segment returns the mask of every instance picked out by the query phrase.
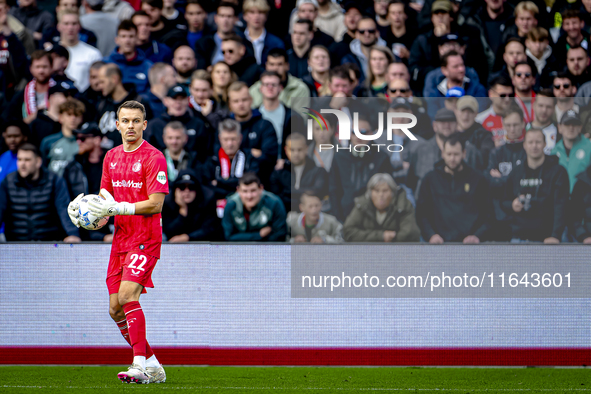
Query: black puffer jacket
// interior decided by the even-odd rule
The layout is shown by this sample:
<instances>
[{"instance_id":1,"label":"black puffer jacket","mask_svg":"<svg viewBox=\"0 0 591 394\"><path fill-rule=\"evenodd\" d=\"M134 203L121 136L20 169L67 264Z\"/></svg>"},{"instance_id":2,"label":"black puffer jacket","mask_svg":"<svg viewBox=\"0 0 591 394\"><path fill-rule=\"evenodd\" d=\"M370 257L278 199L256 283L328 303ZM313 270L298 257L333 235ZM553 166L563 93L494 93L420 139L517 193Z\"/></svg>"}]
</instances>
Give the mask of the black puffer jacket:
<instances>
[{"instance_id":1,"label":"black puffer jacket","mask_svg":"<svg viewBox=\"0 0 591 394\"><path fill-rule=\"evenodd\" d=\"M576 182L572 192L568 211L569 221L571 224L572 231L579 242L583 242L586 238L591 237L591 166L587 170L577 175L577 182Z\"/></svg>"},{"instance_id":2,"label":"black puffer jacket","mask_svg":"<svg viewBox=\"0 0 591 394\"><path fill-rule=\"evenodd\" d=\"M42 168L38 179L34 181L23 179L16 171L7 175L0 185L0 223L5 222L5 232L7 241L61 241L67 236L79 236L79 231L71 222L67 213L67 209L70 199L65 181L54 173Z\"/></svg>"}]
</instances>

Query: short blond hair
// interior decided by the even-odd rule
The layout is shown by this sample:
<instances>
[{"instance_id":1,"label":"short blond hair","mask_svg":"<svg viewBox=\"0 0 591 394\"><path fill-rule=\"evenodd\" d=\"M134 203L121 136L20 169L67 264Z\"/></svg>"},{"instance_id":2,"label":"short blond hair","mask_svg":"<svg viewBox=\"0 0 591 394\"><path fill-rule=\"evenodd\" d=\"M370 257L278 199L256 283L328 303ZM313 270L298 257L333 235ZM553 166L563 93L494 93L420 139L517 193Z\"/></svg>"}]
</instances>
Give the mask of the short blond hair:
<instances>
[{"instance_id":1,"label":"short blond hair","mask_svg":"<svg viewBox=\"0 0 591 394\"><path fill-rule=\"evenodd\" d=\"M523 1L518 4L515 8L514 12L514 16L517 17L520 12L527 12L531 13L537 20L537 18L539 14L539 9L537 5L531 1Z\"/></svg>"},{"instance_id":2,"label":"short blond hair","mask_svg":"<svg viewBox=\"0 0 591 394\"><path fill-rule=\"evenodd\" d=\"M68 15L76 15L78 19L78 21L80 21L80 17L79 13L75 10L69 9L62 9L64 10L59 10L61 11L57 13L57 17L58 23L62 21L63 16Z\"/></svg>"},{"instance_id":3,"label":"short blond hair","mask_svg":"<svg viewBox=\"0 0 591 394\"><path fill-rule=\"evenodd\" d=\"M236 81L229 85L228 90L228 94L231 92L236 92L241 90L245 88L248 90L248 86L245 82L241 81Z\"/></svg>"},{"instance_id":4,"label":"short blond hair","mask_svg":"<svg viewBox=\"0 0 591 394\"><path fill-rule=\"evenodd\" d=\"M270 8L268 4L265 0L245 0L243 4L243 12L246 13L254 9L258 10L265 13L265 14L269 14Z\"/></svg>"}]
</instances>

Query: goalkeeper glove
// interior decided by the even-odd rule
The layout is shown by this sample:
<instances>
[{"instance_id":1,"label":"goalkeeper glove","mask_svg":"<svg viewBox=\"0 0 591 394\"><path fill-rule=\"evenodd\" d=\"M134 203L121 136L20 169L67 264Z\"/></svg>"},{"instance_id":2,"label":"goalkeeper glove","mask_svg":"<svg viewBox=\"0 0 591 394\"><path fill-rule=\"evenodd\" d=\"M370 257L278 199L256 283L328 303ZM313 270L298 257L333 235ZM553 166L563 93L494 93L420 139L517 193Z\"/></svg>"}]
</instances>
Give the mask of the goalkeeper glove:
<instances>
[{"instance_id":1,"label":"goalkeeper glove","mask_svg":"<svg viewBox=\"0 0 591 394\"><path fill-rule=\"evenodd\" d=\"M101 189L100 193L104 199L100 199L97 201L94 200L89 202L88 206L90 212L94 215L98 217L121 215L135 215L135 204L126 202L116 202L110 193L106 189Z\"/></svg>"},{"instance_id":2,"label":"goalkeeper glove","mask_svg":"<svg viewBox=\"0 0 591 394\"><path fill-rule=\"evenodd\" d=\"M80 227L79 220L79 203L82 198L83 198L84 194L80 193L74 200L69 203L67 210L69 216L72 222L75 226L79 228Z\"/></svg>"}]
</instances>

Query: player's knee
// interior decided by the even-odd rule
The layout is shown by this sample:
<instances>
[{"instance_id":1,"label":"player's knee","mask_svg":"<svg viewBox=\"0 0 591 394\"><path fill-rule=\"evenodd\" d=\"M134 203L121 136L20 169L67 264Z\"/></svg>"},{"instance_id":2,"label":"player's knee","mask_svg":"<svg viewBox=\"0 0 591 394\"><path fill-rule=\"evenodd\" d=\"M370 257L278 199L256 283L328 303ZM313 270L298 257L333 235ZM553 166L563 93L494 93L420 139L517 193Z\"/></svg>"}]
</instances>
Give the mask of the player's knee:
<instances>
[{"instance_id":1,"label":"player's knee","mask_svg":"<svg viewBox=\"0 0 591 394\"><path fill-rule=\"evenodd\" d=\"M120 305L122 306L130 302L134 301L133 293L132 295L131 293L129 294L124 292L120 292L118 295L118 300Z\"/></svg>"},{"instance_id":2,"label":"player's knee","mask_svg":"<svg viewBox=\"0 0 591 394\"><path fill-rule=\"evenodd\" d=\"M125 315L123 309L119 306L116 307L110 306L109 311L109 313L112 319L116 321L119 321L125 318Z\"/></svg>"}]
</instances>

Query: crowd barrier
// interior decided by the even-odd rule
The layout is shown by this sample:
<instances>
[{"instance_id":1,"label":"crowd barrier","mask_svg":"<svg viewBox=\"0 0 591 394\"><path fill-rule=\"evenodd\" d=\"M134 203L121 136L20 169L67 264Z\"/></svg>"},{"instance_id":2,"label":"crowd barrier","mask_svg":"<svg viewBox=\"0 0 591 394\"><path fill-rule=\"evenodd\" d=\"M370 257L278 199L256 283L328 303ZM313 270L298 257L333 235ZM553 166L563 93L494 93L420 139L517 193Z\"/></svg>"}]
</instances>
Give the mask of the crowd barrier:
<instances>
[{"instance_id":1,"label":"crowd barrier","mask_svg":"<svg viewBox=\"0 0 591 394\"><path fill-rule=\"evenodd\" d=\"M262 244L180 244L163 246L161 258L153 274L154 288L140 298L146 316L148 340L164 364L250 365L589 365L591 360L591 298L475 298L420 298L291 298L291 246ZM97 245L42 244L0 244L0 364L130 364L131 351L108 314L108 298L105 277L111 245ZM424 245L413 248L413 258L435 256L444 253L463 261L494 253L494 248L520 248L520 245L474 246L451 245L437 246ZM542 246L548 259L565 259L572 253L580 255L589 251L584 245Z\"/></svg>"}]
</instances>

